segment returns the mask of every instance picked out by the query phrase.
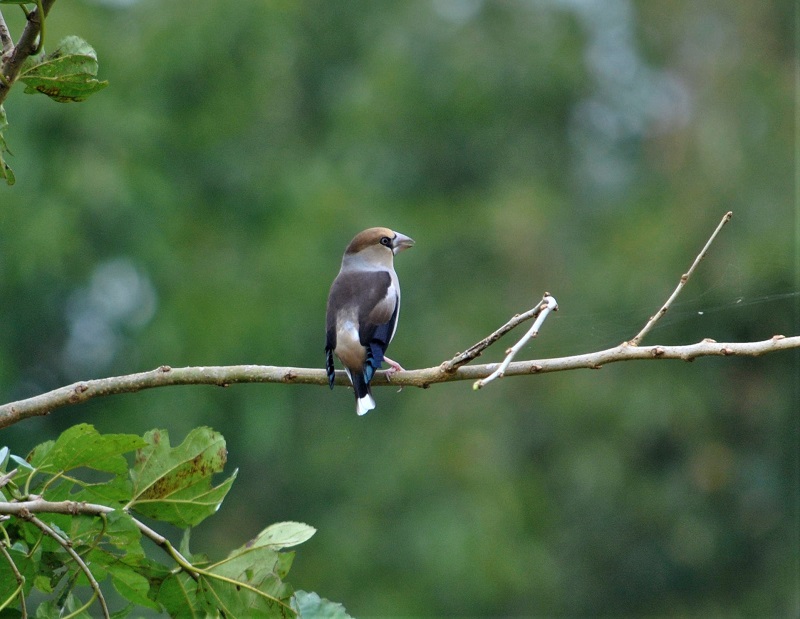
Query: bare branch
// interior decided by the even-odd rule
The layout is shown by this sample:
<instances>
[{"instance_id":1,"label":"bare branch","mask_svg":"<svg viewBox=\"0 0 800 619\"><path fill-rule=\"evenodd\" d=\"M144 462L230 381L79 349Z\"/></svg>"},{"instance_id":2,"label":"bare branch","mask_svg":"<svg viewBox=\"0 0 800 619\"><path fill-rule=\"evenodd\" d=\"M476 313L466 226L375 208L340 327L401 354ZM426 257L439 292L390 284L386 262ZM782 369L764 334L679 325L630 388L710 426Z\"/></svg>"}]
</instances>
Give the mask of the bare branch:
<instances>
[{"instance_id":1,"label":"bare branch","mask_svg":"<svg viewBox=\"0 0 800 619\"><path fill-rule=\"evenodd\" d=\"M628 342L636 347L655 324L668 310L674 300L688 281L696 268L705 255L718 234L727 222L731 220L733 213L730 211L725 214L715 230L710 237L701 251L697 256L687 272L681 276L679 284L668 299L655 315L650 318L642 330L633 338Z\"/></svg>"},{"instance_id":2,"label":"bare branch","mask_svg":"<svg viewBox=\"0 0 800 619\"><path fill-rule=\"evenodd\" d=\"M543 323L550 311L556 311L558 308L557 302L553 297L546 294L538 309L540 310L536 320L530 330L512 347L506 352L506 356L504 360L497 369L484 379L480 379L474 383L473 389L479 389L494 380L503 376L510 363L522 347L532 338L536 337Z\"/></svg>"},{"instance_id":3,"label":"bare branch","mask_svg":"<svg viewBox=\"0 0 800 619\"><path fill-rule=\"evenodd\" d=\"M166 366L148 372L79 382L33 397L0 406L0 429L10 426L24 419L48 414L57 409L99 397L173 385L209 385L226 386L237 383L277 383L328 386L325 369L250 365L233 366L220 366L173 368ZM770 339L758 342L720 343L707 339L693 345L636 347L626 342L614 348L575 356L510 363L503 375L513 376L588 368L596 369L607 363L635 360L677 359L687 361L706 356L756 356L800 347L800 336L787 337L777 335ZM416 370L395 372L388 382L385 372L377 372L371 386L413 386L425 388L433 384L461 380L475 380L487 377L499 367L499 363L463 366L450 373L440 365ZM335 385L350 385L344 371L337 371Z\"/></svg>"},{"instance_id":4,"label":"bare branch","mask_svg":"<svg viewBox=\"0 0 800 619\"><path fill-rule=\"evenodd\" d=\"M64 538L51 527L35 516L28 510L22 510L17 515L21 518L29 522L38 528L47 535L54 539L73 559L86 576L93 591L100 605L103 616L107 619L111 617L104 597L100 589L99 584L84 561L80 556L72 547L70 542Z\"/></svg>"},{"instance_id":5,"label":"bare branch","mask_svg":"<svg viewBox=\"0 0 800 619\"><path fill-rule=\"evenodd\" d=\"M513 317L505 324L488 336L472 346L463 353L459 353L450 360L442 364L443 371L450 372L480 356L484 350L490 346L511 330L523 322L531 318L538 316L545 304L545 299L549 296L549 292L545 292L541 302L532 309L522 314L518 314Z\"/></svg>"}]
</instances>

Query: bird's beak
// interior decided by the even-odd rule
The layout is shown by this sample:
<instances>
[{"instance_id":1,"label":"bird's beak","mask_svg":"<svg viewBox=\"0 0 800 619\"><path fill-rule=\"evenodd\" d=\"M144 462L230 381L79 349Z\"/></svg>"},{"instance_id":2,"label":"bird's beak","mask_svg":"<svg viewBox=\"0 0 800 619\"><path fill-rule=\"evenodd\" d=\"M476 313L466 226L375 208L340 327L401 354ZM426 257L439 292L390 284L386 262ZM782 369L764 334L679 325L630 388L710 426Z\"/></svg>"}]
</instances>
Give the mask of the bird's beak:
<instances>
[{"instance_id":1,"label":"bird's beak","mask_svg":"<svg viewBox=\"0 0 800 619\"><path fill-rule=\"evenodd\" d=\"M398 232L395 232L395 237L392 244L392 248L395 255L401 251L410 247L414 245L415 241L409 237L402 234Z\"/></svg>"}]
</instances>

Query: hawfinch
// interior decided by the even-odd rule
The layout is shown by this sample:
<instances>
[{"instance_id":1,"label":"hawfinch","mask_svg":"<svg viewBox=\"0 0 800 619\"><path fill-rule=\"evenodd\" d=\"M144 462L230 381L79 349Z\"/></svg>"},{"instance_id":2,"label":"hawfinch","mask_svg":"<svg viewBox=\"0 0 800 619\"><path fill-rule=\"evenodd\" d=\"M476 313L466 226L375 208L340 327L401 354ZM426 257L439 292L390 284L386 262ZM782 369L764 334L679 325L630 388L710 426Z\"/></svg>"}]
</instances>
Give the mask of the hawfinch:
<instances>
[{"instance_id":1,"label":"hawfinch","mask_svg":"<svg viewBox=\"0 0 800 619\"><path fill-rule=\"evenodd\" d=\"M385 359L394 372L403 368L384 355L395 333L400 307L400 291L398 279L393 266L394 255L414 244L413 239L386 228L376 227L361 231L348 245L344 254L340 271L332 284L327 304L326 369L330 387L334 386L334 352L342 363L354 389L358 415L362 415L375 408L375 402L371 394L370 381Z\"/></svg>"}]
</instances>

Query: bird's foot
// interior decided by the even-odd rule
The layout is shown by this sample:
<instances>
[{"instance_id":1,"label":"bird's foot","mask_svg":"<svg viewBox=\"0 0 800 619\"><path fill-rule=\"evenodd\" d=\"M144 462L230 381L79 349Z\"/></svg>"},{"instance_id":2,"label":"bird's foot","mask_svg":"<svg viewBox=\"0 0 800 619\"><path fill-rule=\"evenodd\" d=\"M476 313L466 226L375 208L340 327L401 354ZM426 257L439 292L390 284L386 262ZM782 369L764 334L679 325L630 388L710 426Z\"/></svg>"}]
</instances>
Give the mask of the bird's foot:
<instances>
[{"instance_id":1,"label":"bird's foot","mask_svg":"<svg viewBox=\"0 0 800 619\"><path fill-rule=\"evenodd\" d=\"M384 361L390 366L385 372L386 377L387 381L391 382L392 375L398 371L405 371L405 369L398 363L384 356ZM398 391L402 391L402 386Z\"/></svg>"}]
</instances>

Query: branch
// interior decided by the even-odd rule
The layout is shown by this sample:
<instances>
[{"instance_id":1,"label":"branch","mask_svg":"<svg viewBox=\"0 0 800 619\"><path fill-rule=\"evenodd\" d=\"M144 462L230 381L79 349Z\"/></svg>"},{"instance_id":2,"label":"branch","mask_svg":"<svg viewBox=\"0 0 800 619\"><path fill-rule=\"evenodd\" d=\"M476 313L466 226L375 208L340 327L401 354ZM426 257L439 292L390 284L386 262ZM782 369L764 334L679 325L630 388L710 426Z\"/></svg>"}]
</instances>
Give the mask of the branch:
<instances>
[{"instance_id":1,"label":"branch","mask_svg":"<svg viewBox=\"0 0 800 619\"><path fill-rule=\"evenodd\" d=\"M459 367L471 361L481 355L483 351L497 341L505 334L523 322L533 317L537 317L546 305L546 300L549 296L549 292L545 292L541 302L536 307L521 314L517 314L503 326L462 353L459 353L450 360L442 364L442 369L447 372L452 372Z\"/></svg>"},{"instance_id":2,"label":"branch","mask_svg":"<svg viewBox=\"0 0 800 619\"><path fill-rule=\"evenodd\" d=\"M7 25L1 11L0 13L0 44L2 51L0 55L0 61L5 61L6 57L10 57L10 55L13 51L14 47L13 40Z\"/></svg>"},{"instance_id":3,"label":"branch","mask_svg":"<svg viewBox=\"0 0 800 619\"><path fill-rule=\"evenodd\" d=\"M43 31L44 21L56 0L42 0L27 16L27 23L16 45L12 45L8 28L5 26L5 35L0 34L4 51L0 65L0 72L4 79L0 79L0 105L5 100L25 60L31 55L37 51L41 44L40 37ZM0 32L6 24L0 15Z\"/></svg>"},{"instance_id":4,"label":"branch","mask_svg":"<svg viewBox=\"0 0 800 619\"><path fill-rule=\"evenodd\" d=\"M0 610L4 609L15 597L19 596L20 604L20 614L23 619L27 619L28 615L27 610L24 592L25 579L18 569L6 547L6 541L0 542L0 552L6 560L15 576L18 586L17 590L0 606Z\"/></svg>"},{"instance_id":5,"label":"branch","mask_svg":"<svg viewBox=\"0 0 800 619\"><path fill-rule=\"evenodd\" d=\"M506 351L506 356L504 360L497 369L484 379L480 379L474 383L473 389L477 390L494 380L503 376L510 363L522 347L532 338L536 337L543 323L550 311L557 311L558 305L555 299L546 293L542 303L539 307L540 312L536 320L531 328L516 344Z\"/></svg>"},{"instance_id":6,"label":"branch","mask_svg":"<svg viewBox=\"0 0 800 619\"><path fill-rule=\"evenodd\" d=\"M141 373L79 382L36 396L0 406L0 429L10 426L24 419L48 414L57 409L99 397L175 385L207 385L226 386L237 383L277 383L328 386L325 369L250 365L173 368L167 366ZM707 339L695 344L676 346L657 345L642 347L634 346L626 342L616 347L591 353L566 357L510 363L504 374L513 376L588 368L595 369L609 363L634 360L678 359L688 361L707 356L744 356L753 357L788 349L800 348L800 336L788 337L777 335L770 339L758 342L720 343ZM496 363L458 367L455 371L449 372L442 365L410 371L396 371L388 381L385 372L377 372L371 386L414 386L424 388L437 383L486 378L500 366ZM335 384L344 386L350 383L343 371L336 371Z\"/></svg>"},{"instance_id":7,"label":"branch","mask_svg":"<svg viewBox=\"0 0 800 619\"><path fill-rule=\"evenodd\" d=\"M758 356L768 353L800 347L800 336L785 337L781 334L760 342L720 343L707 339L693 345L638 347L639 342L668 309L707 252L711 244L733 213L727 212L669 299L633 339L610 349L568 357L511 363L513 356L537 332L548 312L558 306L548 292L537 307L513 318L499 329L464 352L435 367L409 371L403 370L392 373L390 382L385 372L378 372L370 383L374 386L415 386L426 388L432 384L460 380L477 380L476 389L500 375L511 376L586 368L597 369L608 363L638 359L677 359L688 361L704 356ZM147 372L79 382L26 399L0 406L0 430L29 417L46 415L57 409L98 397L175 385L215 385L224 387L236 383L329 384L323 369L250 365L173 368L166 366ZM537 316L537 320L529 332L509 351L503 363L468 366L464 365L478 356L507 332L533 316ZM350 385L344 372L336 371L335 384Z\"/></svg>"},{"instance_id":8,"label":"branch","mask_svg":"<svg viewBox=\"0 0 800 619\"><path fill-rule=\"evenodd\" d=\"M679 284L668 299L657 313L649 319L644 328L633 338L628 342L632 345L636 346L652 328L655 324L668 310L674 300L681 291L701 261L705 256L712 243L725 224L731 220L733 213L730 211L725 214L715 230L710 237L701 251L697 256L687 272L681 276Z\"/></svg>"},{"instance_id":9,"label":"branch","mask_svg":"<svg viewBox=\"0 0 800 619\"><path fill-rule=\"evenodd\" d=\"M107 619L111 617L104 597L100 589L99 584L84 561L80 556L72 547L71 542L64 538L51 527L35 516L28 510L21 510L18 515L22 519L26 520L38 528L44 533L54 539L73 559L88 579L90 586L94 592L94 597L99 601L103 615Z\"/></svg>"},{"instance_id":10,"label":"branch","mask_svg":"<svg viewBox=\"0 0 800 619\"><path fill-rule=\"evenodd\" d=\"M16 501L8 502L0 501L0 515L20 517L24 518L35 513L51 513L69 515L82 515L97 516L112 513L116 508L105 505L71 501L52 502L39 498L26 501ZM166 538L131 515L132 521L143 535L165 550L178 564L196 578L196 574L192 572L195 568Z\"/></svg>"}]
</instances>

